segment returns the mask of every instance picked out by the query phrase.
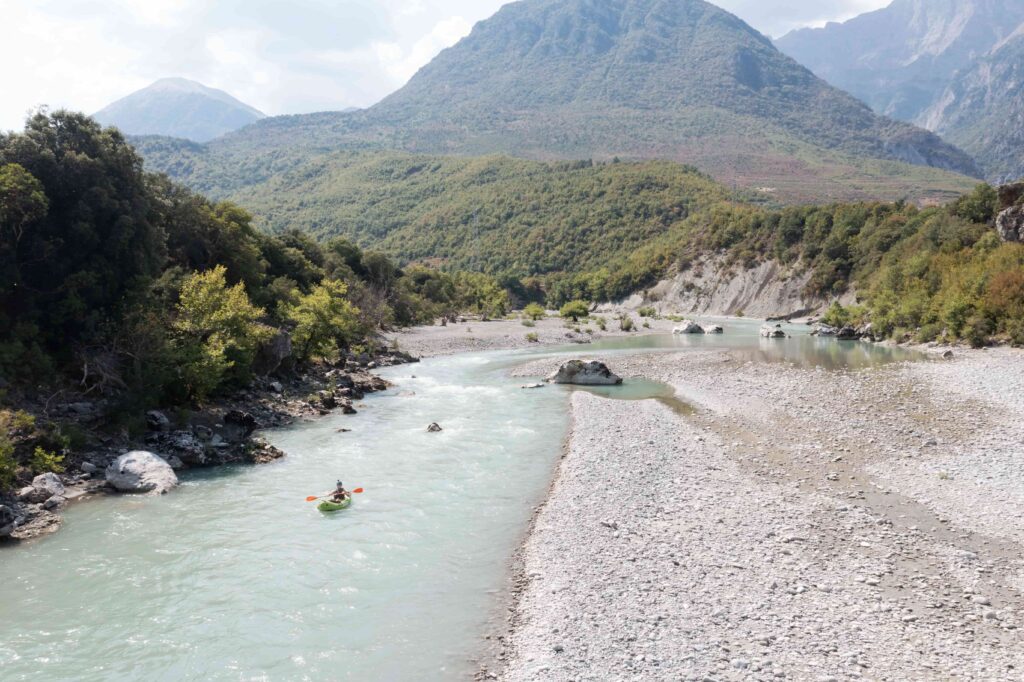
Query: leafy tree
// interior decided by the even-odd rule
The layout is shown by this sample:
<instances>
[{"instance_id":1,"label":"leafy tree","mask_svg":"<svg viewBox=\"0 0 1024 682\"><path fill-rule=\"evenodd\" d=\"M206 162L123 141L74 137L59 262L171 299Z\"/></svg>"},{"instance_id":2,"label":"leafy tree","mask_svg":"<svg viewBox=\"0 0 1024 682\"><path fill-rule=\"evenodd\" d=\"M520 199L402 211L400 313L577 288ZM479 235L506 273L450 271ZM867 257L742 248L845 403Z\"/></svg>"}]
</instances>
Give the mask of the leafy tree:
<instances>
[{"instance_id":1,"label":"leafy tree","mask_svg":"<svg viewBox=\"0 0 1024 682\"><path fill-rule=\"evenodd\" d=\"M296 325L292 336L299 358L326 357L341 348L346 348L363 335L358 311L346 297L348 289L344 283L336 280L325 280L307 295L300 298L297 304L286 309L285 316Z\"/></svg>"},{"instance_id":2,"label":"leafy tree","mask_svg":"<svg viewBox=\"0 0 1024 682\"><path fill-rule=\"evenodd\" d=\"M195 274L185 280L180 296L174 325L182 358L181 374L190 395L198 400L207 397L229 379L243 377L249 372L254 355L260 344L270 338L272 331L258 322L265 311L252 305L242 284L227 285L225 266L218 266L209 271Z\"/></svg>"},{"instance_id":3,"label":"leafy tree","mask_svg":"<svg viewBox=\"0 0 1024 682\"><path fill-rule=\"evenodd\" d=\"M50 206L42 185L34 176L17 163L10 163L0 167L0 234L4 236L3 243L9 248L16 248L26 227L44 218Z\"/></svg>"},{"instance_id":4,"label":"leafy tree","mask_svg":"<svg viewBox=\"0 0 1024 682\"><path fill-rule=\"evenodd\" d=\"M586 318L589 314L589 303L581 300L575 300L567 303L561 307L560 312L561 317L568 319L572 319L573 322L577 322L581 318Z\"/></svg>"},{"instance_id":5,"label":"leafy tree","mask_svg":"<svg viewBox=\"0 0 1024 682\"><path fill-rule=\"evenodd\" d=\"M459 294L460 307L465 310L478 313L485 317L490 317L494 318L503 317L507 314L510 304L508 292L501 287L494 278L480 273L460 272L453 277Z\"/></svg>"}]
</instances>

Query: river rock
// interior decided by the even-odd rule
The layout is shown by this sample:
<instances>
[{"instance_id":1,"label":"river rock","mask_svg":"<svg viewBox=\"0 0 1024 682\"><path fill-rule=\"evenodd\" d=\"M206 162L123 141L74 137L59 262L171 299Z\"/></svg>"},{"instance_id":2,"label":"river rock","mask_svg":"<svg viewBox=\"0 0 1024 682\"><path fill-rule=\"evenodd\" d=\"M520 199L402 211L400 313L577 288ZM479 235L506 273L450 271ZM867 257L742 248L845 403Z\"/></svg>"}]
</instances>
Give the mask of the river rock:
<instances>
[{"instance_id":1,"label":"river rock","mask_svg":"<svg viewBox=\"0 0 1024 682\"><path fill-rule=\"evenodd\" d=\"M158 439L158 443L161 451L168 451L173 453L185 464L191 466L204 466L207 462L207 452L206 447L199 437L190 431L176 431ZM212 440L212 432L206 427L195 427L198 433L200 428L204 428L206 432Z\"/></svg>"},{"instance_id":2,"label":"river rock","mask_svg":"<svg viewBox=\"0 0 1024 682\"><path fill-rule=\"evenodd\" d=\"M8 537L14 529L17 520L17 516L13 509L4 505L0 505L0 538Z\"/></svg>"},{"instance_id":3,"label":"river rock","mask_svg":"<svg viewBox=\"0 0 1024 682\"><path fill-rule=\"evenodd\" d=\"M717 325L712 325L704 328L704 333L709 335L720 334L724 334L724 327Z\"/></svg>"},{"instance_id":4,"label":"river rock","mask_svg":"<svg viewBox=\"0 0 1024 682\"><path fill-rule=\"evenodd\" d=\"M996 219L996 229L1002 241L1015 243L1024 241L1024 206L1019 205L1008 208L1000 213Z\"/></svg>"},{"instance_id":5,"label":"river rock","mask_svg":"<svg viewBox=\"0 0 1024 682\"><path fill-rule=\"evenodd\" d=\"M166 431L170 430L171 423L169 418L162 412L157 410L151 410L146 413L146 419L147 427L152 431Z\"/></svg>"},{"instance_id":6,"label":"river rock","mask_svg":"<svg viewBox=\"0 0 1024 682\"><path fill-rule=\"evenodd\" d=\"M680 326L673 329L673 334L704 334L704 329L698 324L691 320L683 320Z\"/></svg>"},{"instance_id":7,"label":"river rock","mask_svg":"<svg viewBox=\"0 0 1024 682\"><path fill-rule=\"evenodd\" d=\"M68 501L63 495L53 495L42 504L43 509L46 510L51 511L64 505Z\"/></svg>"},{"instance_id":8,"label":"river rock","mask_svg":"<svg viewBox=\"0 0 1024 682\"><path fill-rule=\"evenodd\" d=\"M840 329L823 323L818 323L813 326L811 333L812 336L829 337L834 337L838 335Z\"/></svg>"},{"instance_id":9,"label":"river rock","mask_svg":"<svg viewBox=\"0 0 1024 682\"><path fill-rule=\"evenodd\" d=\"M106 468L106 481L118 491L130 493L165 493L178 484L178 479L170 465L162 458L155 454L144 451L131 451L119 457Z\"/></svg>"},{"instance_id":10,"label":"river rock","mask_svg":"<svg viewBox=\"0 0 1024 682\"><path fill-rule=\"evenodd\" d=\"M31 489L24 497L25 501L38 504L43 502L56 495L64 495L65 488L59 477L56 473L48 472L35 477L32 482Z\"/></svg>"},{"instance_id":11,"label":"river rock","mask_svg":"<svg viewBox=\"0 0 1024 682\"><path fill-rule=\"evenodd\" d=\"M618 385L622 383L622 378L614 374L604 363L595 361L585 362L578 360L572 360L562 365L560 369L547 379L548 383L586 385Z\"/></svg>"},{"instance_id":12,"label":"river rock","mask_svg":"<svg viewBox=\"0 0 1024 682\"><path fill-rule=\"evenodd\" d=\"M786 338L786 333L781 325L769 325L765 324L760 329L760 336L766 338Z\"/></svg>"},{"instance_id":13,"label":"river rock","mask_svg":"<svg viewBox=\"0 0 1024 682\"><path fill-rule=\"evenodd\" d=\"M231 410L224 415L223 426L219 431L220 435L227 441L233 443L238 443L249 437L256 429L258 425L256 418L250 413L235 409L237 410Z\"/></svg>"},{"instance_id":14,"label":"river rock","mask_svg":"<svg viewBox=\"0 0 1024 682\"><path fill-rule=\"evenodd\" d=\"M427 432L432 433L442 432L443 430L440 425L436 423L432 423L427 427Z\"/></svg>"}]
</instances>

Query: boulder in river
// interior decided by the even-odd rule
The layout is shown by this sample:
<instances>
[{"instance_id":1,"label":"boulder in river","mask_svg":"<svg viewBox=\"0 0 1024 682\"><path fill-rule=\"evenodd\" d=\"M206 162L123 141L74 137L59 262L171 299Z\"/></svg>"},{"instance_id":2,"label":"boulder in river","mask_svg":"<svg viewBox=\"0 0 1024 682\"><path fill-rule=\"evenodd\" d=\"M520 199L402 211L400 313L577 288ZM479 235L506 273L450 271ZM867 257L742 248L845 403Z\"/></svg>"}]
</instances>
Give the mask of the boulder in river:
<instances>
[{"instance_id":1,"label":"boulder in river","mask_svg":"<svg viewBox=\"0 0 1024 682\"><path fill-rule=\"evenodd\" d=\"M120 456L110 464L106 470L106 481L118 491L130 493L165 493L178 484L178 479L170 465L158 455L144 451L132 451Z\"/></svg>"},{"instance_id":2,"label":"boulder in river","mask_svg":"<svg viewBox=\"0 0 1024 682\"><path fill-rule=\"evenodd\" d=\"M760 336L766 338L770 338L774 339L779 338L786 338L786 333L781 325L774 325L774 326L766 324L760 328Z\"/></svg>"},{"instance_id":3,"label":"boulder in river","mask_svg":"<svg viewBox=\"0 0 1024 682\"><path fill-rule=\"evenodd\" d=\"M698 324L691 320L683 320L680 325L673 330L673 334L704 334L704 329Z\"/></svg>"},{"instance_id":4,"label":"boulder in river","mask_svg":"<svg viewBox=\"0 0 1024 682\"><path fill-rule=\"evenodd\" d=\"M548 378L548 383L584 385L618 385L622 383L622 378L614 374L604 363L596 361L586 362L579 360L572 360L562 365L560 369Z\"/></svg>"},{"instance_id":5,"label":"boulder in river","mask_svg":"<svg viewBox=\"0 0 1024 682\"><path fill-rule=\"evenodd\" d=\"M437 433L443 431L442 427L436 423L432 423L427 427L427 432L432 433Z\"/></svg>"},{"instance_id":6,"label":"boulder in river","mask_svg":"<svg viewBox=\"0 0 1024 682\"><path fill-rule=\"evenodd\" d=\"M724 334L724 327L717 325L712 325L704 327L704 333L709 335L720 334Z\"/></svg>"}]
</instances>

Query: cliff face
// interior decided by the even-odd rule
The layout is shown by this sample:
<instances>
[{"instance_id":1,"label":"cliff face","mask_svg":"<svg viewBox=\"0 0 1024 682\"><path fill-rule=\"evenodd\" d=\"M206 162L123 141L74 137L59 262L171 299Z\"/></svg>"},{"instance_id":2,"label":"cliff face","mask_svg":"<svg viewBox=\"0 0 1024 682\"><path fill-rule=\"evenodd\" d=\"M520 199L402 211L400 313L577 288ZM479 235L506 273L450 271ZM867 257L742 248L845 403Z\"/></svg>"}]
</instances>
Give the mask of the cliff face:
<instances>
[{"instance_id":1,"label":"cliff face","mask_svg":"<svg viewBox=\"0 0 1024 682\"><path fill-rule=\"evenodd\" d=\"M989 179L994 182L1009 182L1024 177L1024 96L1024 24L1017 32L970 68L958 74L931 108L924 113L922 120L928 126L962 147L977 158Z\"/></svg>"},{"instance_id":2,"label":"cliff face","mask_svg":"<svg viewBox=\"0 0 1024 682\"><path fill-rule=\"evenodd\" d=\"M808 297L803 293L810 278L811 272L797 273L782 267L776 261L765 261L753 269L727 268L719 261L710 258L697 266L661 282L643 295L637 294L624 303L635 308L650 303L661 304L667 310L700 315L743 315L756 318L804 316L825 309L832 301ZM848 294L842 301L852 300L853 294Z\"/></svg>"},{"instance_id":3,"label":"cliff face","mask_svg":"<svg viewBox=\"0 0 1024 682\"><path fill-rule=\"evenodd\" d=\"M942 95L957 73L973 66L978 58L991 52L1024 22L1024 4L1015 0L897 0L886 8L862 15L843 23L833 23L819 29L804 29L792 32L775 42L779 49L809 68L818 76L860 98L880 113L920 124L925 113Z\"/></svg>"}]
</instances>

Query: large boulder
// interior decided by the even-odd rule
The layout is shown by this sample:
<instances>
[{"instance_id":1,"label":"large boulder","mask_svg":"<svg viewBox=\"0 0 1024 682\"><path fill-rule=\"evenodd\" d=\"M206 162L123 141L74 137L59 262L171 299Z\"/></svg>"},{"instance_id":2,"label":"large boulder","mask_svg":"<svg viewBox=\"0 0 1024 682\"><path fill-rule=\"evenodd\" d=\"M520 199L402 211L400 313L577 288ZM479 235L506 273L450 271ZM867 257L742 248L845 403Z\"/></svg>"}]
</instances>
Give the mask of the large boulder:
<instances>
[{"instance_id":1,"label":"large boulder","mask_svg":"<svg viewBox=\"0 0 1024 682\"><path fill-rule=\"evenodd\" d=\"M719 325L713 325L709 326L704 326L704 333L710 335L720 334L724 334L724 328Z\"/></svg>"},{"instance_id":2,"label":"large boulder","mask_svg":"<svg viewBox=\"0 0 1024 682\"><path fill-rule=\"evenodd\" d=\"M760 329L760 336L766 338L786 338L787 334L781 325L773 325L765 324Z\"/></svg>"},{"instance_id":3,"label":"large boulder","mask_svg":"<svg viewBox=\"0 0 1024 682\"><path fill-rule=\"evenodd\" d=\"M691 320L683 320L678 327L674 328L673 333L676 334L704 334L704 329L698 324Z\"/></svg>"},{"instance_id":4,"label":"large boulder","mask_svg":"<svg viewBox=\"0 0 1024 682\"><path fill-rule=\"evenodd\" d=\"M572 360L562 365L559 370L550 376L547 381L551 383L562 384L589 385L617 385L622 383L622 378L612 373L605 364L597 361L585 362L578 360Z\"/></svg>"},{"instance_id":5,"label":"large boulder","mask_svg":"<svg viewBox=\"0 0 1024 682\"><path fill-rule=\"evenodd\" d=\"M1018 205L1007 209L1001 212L996 219L996 228L1000 238L1005 242L1012 242L1016 243L1024 241L1024 205Z\"/></svg>"},{"instance_id":6,"label":"large boulder","mask_svg":"<svg viewBox=\"0 0 1024 682\"><path fill-rule=\"evenodd\" d=\"M44 502L54 496L65 494L65 488L61 480L57 474L51 472L38 475L32 480L31 490L24 497L25 501L38 504Z\"/></svg>"},{"instance_id":7,"label":"large boulder","mask_svg":"<svg viewBox=\"0 0 1024 682\"><path fill-rule=\"evenodd\" d=\"M833 337L837 336L840 330L838 328L822 323L818 323L812 326L811 336L829 337Z\"/></svg>"},{"instance_id":8,"label":"large boulder","mask_svg":"<svg viewBox=\"0 0 1024 682\"><path fill-rule=\"evenodd\" d=\"M165 493L178 484L178 479L170 465L158 455L144 451L132 451L120 456L106 468L106 482L119 491L130 493Z\"/></svg>"}]
</instances>

